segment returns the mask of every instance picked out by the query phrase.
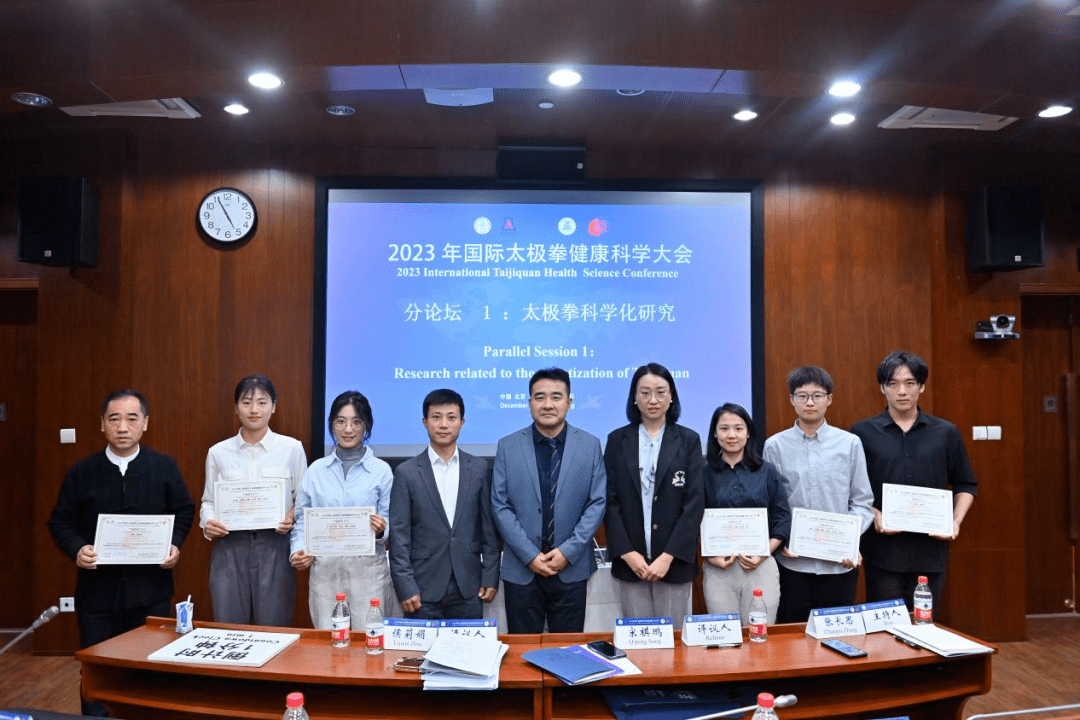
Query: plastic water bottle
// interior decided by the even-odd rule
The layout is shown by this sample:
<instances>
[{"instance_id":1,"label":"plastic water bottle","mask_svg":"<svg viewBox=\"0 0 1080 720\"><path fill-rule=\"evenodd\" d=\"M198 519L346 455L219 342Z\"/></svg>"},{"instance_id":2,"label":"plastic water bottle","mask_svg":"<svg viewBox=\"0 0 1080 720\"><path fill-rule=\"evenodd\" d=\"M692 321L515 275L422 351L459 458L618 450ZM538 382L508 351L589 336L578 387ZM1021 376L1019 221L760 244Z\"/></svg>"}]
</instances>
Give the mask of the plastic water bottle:
<instances>
[{"instance_id":1,"label":"plastic water bottle","mask_svg":"<svg viewBox=\"0 0 1080 720\"><path fill-rule=\"evenodd\" d=\"M753 642L765 642L767 639L767 609L763 597L763 591L760 589L753 589L753 598L750 605L748 621L749 625L749 639Z\"/></svg>"},{"instance_id":2,"label":"plastic water bottle","mask_svg":"<svg viewBox=\"0 0 1080 720\"><path fill-rule=\"evenodd\" d=\"M774 696L768 693L762 693L758 695L757 702L758 705L752 717L752 720L776 720L778 717L774 709Z\"/></svg>"},{"instance_id":3,"label":"plastic water bottle","mask_svg":"<svg viewBox=\"0 0 1080 720\"><path fill-rule=\"evenodd\" d=\"M303 693L295 692L288 695L286 703L287 707L285 714L283 716L283 720L309 720L308 714L304 708L304 698Z\"/></svg>"},{"instance_id":4,"label":"plastic water bottle","mask_svg":"<svg viewBox=\"0 0 1080 720\"><path fill-rule=\"evenodd\" d=\"M914 607L914 620L915 624L928 624L932 623L933 617L933 597L928 585L928 578L925 576L919 576L917 585L914 591L913 601Z\"/></svg>"},{"instance_id":5,"label":"plastic water bottle","mask_svg":"<svg viewBox=\"0 0 1080 720\"><path fill-rule=\"evenodd\" d=\"M337 602L331 616L331 643L333 647L348 647L351 642L351 611L344 592L337 592L336 597Z\"/></svg>"},{"instance_id":6,"label":"plastic water bottle","mask_svg":"<svg viewBox=\"0 0 1080 720\"><path fill-rule=\"evenodd\" d=\"M384 645L384 621L383 614L380 607L380 602L378 598L372 598L370 601L370 607L366 622L367 653L376 655L383 653Z\"/></svg>"}]
</instances>

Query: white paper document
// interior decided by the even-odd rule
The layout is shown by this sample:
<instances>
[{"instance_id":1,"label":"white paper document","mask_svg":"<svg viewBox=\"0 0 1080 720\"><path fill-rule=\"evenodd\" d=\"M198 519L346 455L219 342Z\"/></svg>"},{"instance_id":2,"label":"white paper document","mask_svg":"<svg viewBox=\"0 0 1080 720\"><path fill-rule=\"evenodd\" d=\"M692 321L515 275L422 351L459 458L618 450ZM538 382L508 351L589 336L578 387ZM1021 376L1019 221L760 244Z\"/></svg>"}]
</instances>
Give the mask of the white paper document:
<instances>
[{"instance_id":1,"label":"white paper document","mask_svg":"<svg viewBox=\"0 0 1080 720\"><path fill-rule=\"evenodd\" d=\"M304 509L305 535L305 550L310 555L326 557L333 556L371 556L375 554L375 536L370 524L372 515L377 511L374 507L354 507L352 508L308 508Z\"/></svg>"},{"instance_id":2,"label":"white paper document","mask_svg":"<svg viewBox=\"0 0 1080 720\"><path fill-rule=\"evenodd\" d=\"M506 652L501 648L506 644L477 636L472 636L449 633L440 633L425 655L425 660L421 670L455 673L479 677L487 677L493 674L497 675L502 656Z\"/></svg>"},{"instance_id":3,"label":"white paper document","mask_svg":"<svg viewBox=\"0 0 1080 720\"><path fill-rule=\"evenodd\" d=\"M704 557L737 555L752 556L766 556L770 554L769 545L768 520L766 508L745 508L723 509L711 508L705 510L700 532L702 553Z\"/></svg>"},{"instance_id":4,"label":"white paper document","mask_svg":"<svg viewBox=\"0 0 1080 720\"><path fill-rule=\"evenodd\" d=\"M882 512L882 523L886 529L949 536L953 531L953 495L951 491L913 486L891 484L885 483L883 487Z\"/></svg>"},{"instance_id":5,"label":"white paper document","mask_svg":"<svg viewBox=\"0 0 1080 720\"><path fill-rule=\"evenodd\" d=\"M860 518L851 515L810 510L803 508L792 508L791 538L788 543L789 549L798 556L836 562L858 558L861 526Z\"/></svg>"},{"instance_id":6,"label":"white paper document","mask_svg":"<svg viewBox=\"0 0 1080 720\"><path fill-rule=\"evenodd\" d=\"M223 629L197 628L148 656L148 660L155 661L225 665L247 667L260 667L300 638L300 634L273 633Z\"/></svg>"},{"instance_id":7,"label":"white paper document","mask_svg":"<svg viewBox=\"0 0 1080 720\"><path fill-rule=\"evenodd\" d=\"M994 652L993 648L967 639L959 635L932 624L922 624L905 626L892 626L887 629L890 633L945 657L954 657Z\"/></svg>"},{"instance_id":8,"label":"white paper document","mask_svg":"<svg viewBox=\"0 0 1080 720\"><path fill-rule=\"evenodd\" d=\"M108 514L99 514L93 547L98 555L97 565L118 564L162 564L170 554L174 515L142 515Z\"/></svg>"},{"instance_id":9,"label":"white paper document","mask_svg":"<svg viewBox=\"0 0 1080 720\"><path fill-rule=\"evenodd\" d=\"M215 485L215 504L218 521L222 523L230 530L240 530L275 529L285 516L284 480L230 481L219 481Z\"/></svg>"}]
</instances>

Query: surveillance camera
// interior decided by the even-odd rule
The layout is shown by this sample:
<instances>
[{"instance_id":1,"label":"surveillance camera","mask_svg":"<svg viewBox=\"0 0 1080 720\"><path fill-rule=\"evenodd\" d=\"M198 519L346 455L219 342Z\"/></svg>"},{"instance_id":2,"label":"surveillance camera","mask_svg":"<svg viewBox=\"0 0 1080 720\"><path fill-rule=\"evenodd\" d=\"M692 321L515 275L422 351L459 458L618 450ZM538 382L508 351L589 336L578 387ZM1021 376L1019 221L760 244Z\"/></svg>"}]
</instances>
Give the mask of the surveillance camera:
<instances>
[{"instance_id":1,"label":"surveillance camera","mask_svg":"<svg viewBox=\"0 0 1080 720\"><path fill-rule=\"evenodd\" d=\"M1008 333L1012 332L1016 320L1015 316L1000 314L992 317L991 319L991 323L995 332L1004 333Z\"/></svg>"}]
</instances>

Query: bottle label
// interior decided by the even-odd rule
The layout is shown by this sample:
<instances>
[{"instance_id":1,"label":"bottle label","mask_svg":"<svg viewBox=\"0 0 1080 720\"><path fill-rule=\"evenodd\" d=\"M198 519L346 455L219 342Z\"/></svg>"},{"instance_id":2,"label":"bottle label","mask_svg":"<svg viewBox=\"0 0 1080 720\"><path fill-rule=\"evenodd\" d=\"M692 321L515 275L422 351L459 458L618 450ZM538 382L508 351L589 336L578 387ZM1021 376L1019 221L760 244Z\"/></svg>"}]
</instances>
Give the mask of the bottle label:
<instances>
[{"instance_id":1,"label":"bottle label","mask_svg":"<svg viewBox=\"0 0 1080 720\"><path fill-rule=\"evenodd\" d=\"M751 615L749 618L749 635L765 636L767 632L767 617L763 615Z\"/></svg>"},{"instance_id":2,"label":"bottle label","mask_svg":"<svg viewBox=\"0 0 1080 720\"><path fill-rule=\"evenodd\" d=\"M342 618L331 618L331 637L332 641L348 641L350 638L351 623L348 617Z\"/></svg>"},{"instance_id":3,"label":"bottle label","mask_svg":"<svg viewBox=\"0 0 1080 720\"><path fill-rule=\"evenodd\" d=\"M378 628L367 628L367 646L368 650L383 649L384 637L382 626Z\"/></svg>"},{"instance_id":4,"label":"bottle label","mask_svg":"<svg viewBox=\"0 0 1080 720\"><path fill-rule=\"evenodd\" d=\"M916 620L923 620L928 622L932 620L932 606L924 605L916 605L914 613Z\"/></svg>"}]
</instances>

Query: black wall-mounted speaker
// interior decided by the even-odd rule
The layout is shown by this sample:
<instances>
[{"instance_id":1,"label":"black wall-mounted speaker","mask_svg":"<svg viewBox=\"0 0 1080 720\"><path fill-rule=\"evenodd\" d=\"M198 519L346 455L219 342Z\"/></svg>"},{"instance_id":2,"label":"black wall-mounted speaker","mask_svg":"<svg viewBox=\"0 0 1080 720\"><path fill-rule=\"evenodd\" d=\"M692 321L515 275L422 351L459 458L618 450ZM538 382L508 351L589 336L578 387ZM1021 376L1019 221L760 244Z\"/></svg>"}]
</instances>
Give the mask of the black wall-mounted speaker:
<instances>
[{"instance_id":1,"label":"black wall-mounted speaker","mask_svg":"<svg viewBox=\"0 0 1080 720\"><path fill-rule=\"evenodd\" d=\"M84 178L62 177L27 177L20 180L18 238L18 261L57 266L81 266L92 267L96 264L99 233L99 201L97 192L92 183Z\"/></svg>"},{"instance_id":2,"label":"black wall-mounted speaker","mask_svg":"<svg viewBox=\"0 0 1080 720\"><path fill-rule=\"evenodd\" d=\"M580 146L566 147L532 146L499 146L495 174L500 183L524 183L584 184L586 175L586 149Z\"/></svg>"},{"instance_id":3,"label":"black wall-mounted speaker","mask_svg":"<svg viewBox=\"0 0 1080 720\"><path fill-rule=\"evenodd\" d=\"M1013 270L1043 266L1043 228L1041 195L1037 185L986 186L970 194L967 203L967 268L969 272Z\"/></svg>"}]
</instances>

